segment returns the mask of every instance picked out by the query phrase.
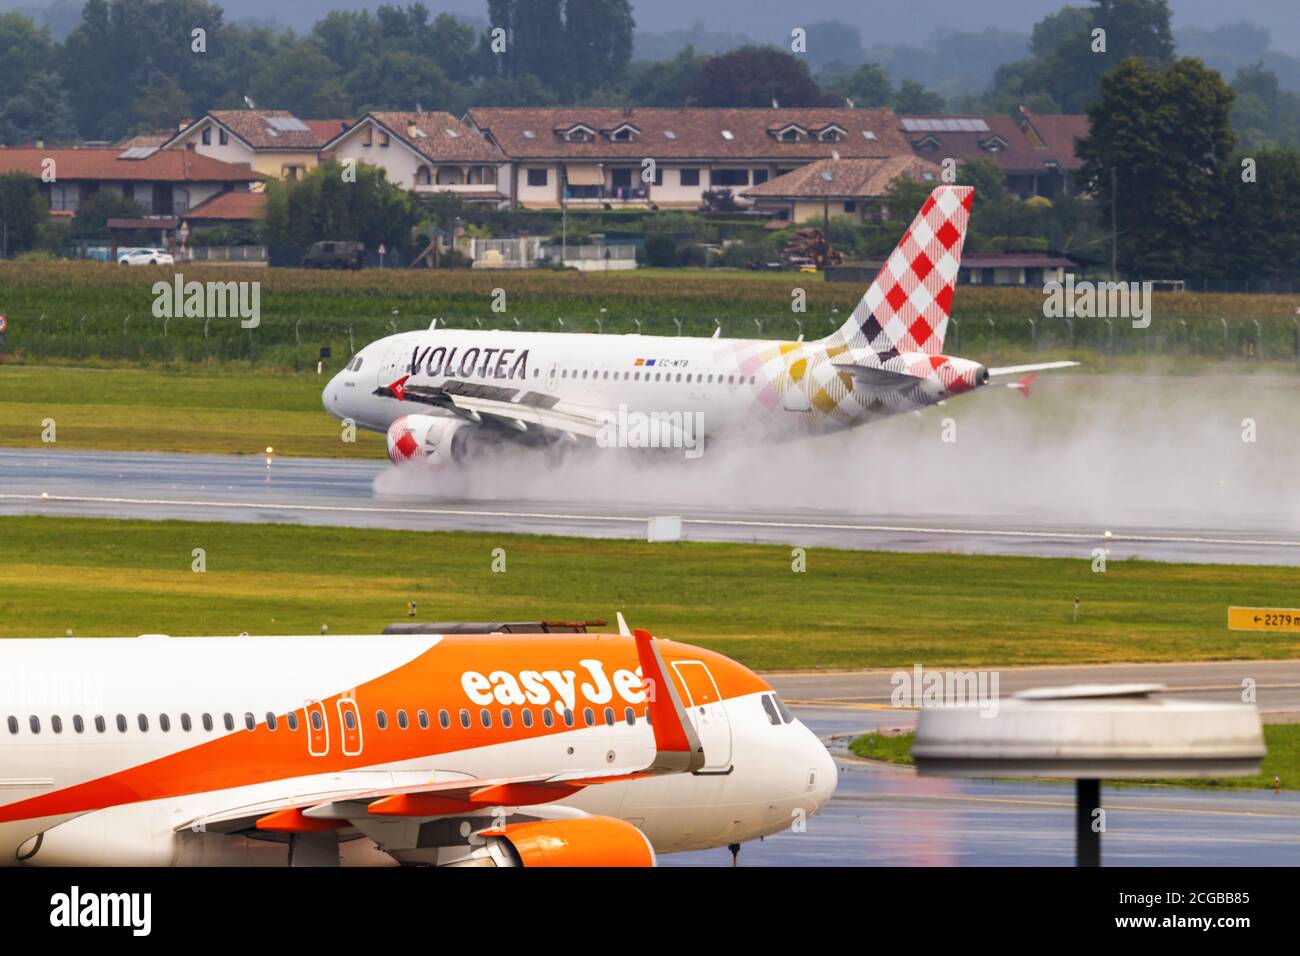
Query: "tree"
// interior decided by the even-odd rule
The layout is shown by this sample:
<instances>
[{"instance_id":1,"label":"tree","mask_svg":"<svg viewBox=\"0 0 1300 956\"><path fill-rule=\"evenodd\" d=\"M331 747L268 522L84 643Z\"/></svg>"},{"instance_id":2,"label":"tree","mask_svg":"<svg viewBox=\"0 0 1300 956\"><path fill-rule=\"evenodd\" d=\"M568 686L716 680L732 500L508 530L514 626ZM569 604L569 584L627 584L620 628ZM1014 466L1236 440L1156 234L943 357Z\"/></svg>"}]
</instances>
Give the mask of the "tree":
<instances>
[{"instance_id":1,"label":"tree","mask_svg":"<svg viewBox=\"0 0 1300 956\"><path fill-rule=\"evenodd\" d=\"M342 165L328 160L308 173L301 181L271 182L267 187L266 232L269 246L306 250L313 242L324 240L359 241L374 250L381 242L392 248L409 248L412 230L420 218L411 194L388 182L384 169L362 163L355 167L355 182L344 181Z\"/></svg>"},{"instance_id":2,"label":"tree","mask_svg":"<svg viewBox=\"0 0 1300 956\"><path fill-rule=\"evenodd\" d=\"M11 173L0 176L0 255L7 257L31 249L36 241L38 229L47 220L47 211L35 179L24 173Z\"/></svg>"},{"instance_id":3,"label":"tree","mask_svg":"<svg viewBox=\"0 0 1300 956\"><path fill-rule=\"evenodd\" d=\"M1205 239L1215 233L1223 203L1221 184L1234 140L1228 118L1234 94L1217 73L1188 57L1159 70L1134 57L1103 78L1100 102L1089 110L1091 133L1079 143L1083 180L1090 183L1100 205L1108 209L1112 200L1112 170L1117 190L1115 210L1119 239L1117 260L1120 271L1131 276L1156 278L1203 274L1212 267L1212 252Z\"/></svg>"},{"instance_id":4,"label":"tree","mask_svg":"<svg viewBox=\"0 0 1300 956\"><path fill-rule=\"evenodd\" d=\"M895 93L891 82L886 72L876 63L865 63L858 66L835 82L830 91L839 96L851 99L856 107L864 108L889 106L894 102Z\"/></svg>"},{"instance_id":5,"label":"tree","mask_svg":"<svg viewBox=\"0 0 1300 956\"><path fill-rule=\"evenodd\" d=\"M896 113L910 115L933 115L944 112L946 104L943 97L936 93L926 90L921 84L911 80L905 80L900 85L894 96L893 108Z\"/></svg>"},{"instance_id":6,"label":"tree","mask_svg":"<svg viewBox=\"0 0 1300 956\"><path fill-rule=\"evenodd\" d=\"M974 200L975 207L979 208L1004 202L1008 200L1010 196L1004 185L1004 173L994 161L982 158L964 159L957 167L957 183L975 187Z\"/></svg>"},{"instance_id":7,"label":"tree","mask_svg":"<svg viewBox=\"0 0 1300 956\"><path fill-rule=\"evenodd\" d=\"M1213 235L1218 240L1211 274L1226 278L1247 278L1294 279L1300 272L1300 216L1295 207L1295 196L1300 193L1300 153L1294 148L1261 149L1249 157L1238 156L1225 167L1223 182L1223 215ZM1248 158L1255 166L1252 180L1243 176L1243 162Z\"/></svg>"},{"instance_id":8,"label":"tree","mask_svg":"<svg viewBox=\"0 0 1300 956\"><path fill-rule=\"evenodd\" d=\"M72 222L71 237L78 239L106 239L111 236L106 222L111 219L136 219L145 217L145 211L140 204L112 190L101 188L80 202L77 213Z\"/></svg>"},{"instance_id":9,"label":"tree","mask_svg":"<svg viewBox=\"0 0 1300 956\"><path fill-rule=\"evenodd\" d=\"M697 53L693 46L688 45L669 60L647 64L634 64L628 87L636 92L636 102L640 105L655 107L672 107L684 105L691 87L695 82L707 58Z\"/></svg>"},{"instance_id":10,"label":"tree","mask_svg":"<svg viewBox=\"0 0 1300 956\"><path fill-rule=\"evenodd\" d=\"M38 27L26 16L17 13L5 12L0 14L0 89L8 93L21 89L33 74L50 69L53 65L53 49L47 30Z\"/></svg>"},{"instance_id":11,"label":"tree","mask_svg":"<svg viewBox=\"0 0 1300 956\"><path fill-rule=\"evenodd\" d=\"M747 46L707 59L688 91L688 105L703 107L770 107L775 99L783 107L805 107L829 105L830 100L811 77L806 63L789 54L772 47Z\"/></svg>"},{"instance_id":12,"label":"tree","mask_svg":"<svg viewBox=\"0 0 1300 956\"><path fill-rule=\"evenodd\" d=\"M75 142L77 135L73 114L57 73L42 70L28 77L17 93L0 106L0 144L14 145L39 141L54 145Z\"/></svg>"},{"instance_id":13,"label":"tree","mask_svg":"<svg viewBox=\"0 0 1300 956\"><path fill-rule=\"evenodd\" d=\"M265 65L252 82L253 97L259 107L285 109L300 117L321 118L348 115L350 104L334 64L311 41L299 41L284 50Z\"/></svg>"}]
</instances>

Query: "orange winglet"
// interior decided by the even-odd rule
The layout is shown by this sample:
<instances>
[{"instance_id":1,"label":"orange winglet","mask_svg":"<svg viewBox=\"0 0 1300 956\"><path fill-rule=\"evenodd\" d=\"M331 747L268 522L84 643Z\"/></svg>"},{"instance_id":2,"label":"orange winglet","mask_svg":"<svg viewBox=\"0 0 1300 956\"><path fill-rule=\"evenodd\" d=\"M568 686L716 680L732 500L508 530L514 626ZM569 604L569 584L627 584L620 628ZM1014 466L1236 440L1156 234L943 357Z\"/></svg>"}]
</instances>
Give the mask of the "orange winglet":
<instances>
[{"instance_id":1,"label":"orange winglet","mask_svg":"<svg viewBox=\"0 0 1300 956\"><path fill-rule=\"evenodd\" d=\"M1031 372L1015 383L1014 387L1017 388L1026 399L1030 397L1030 385L1037 376L1036 372Z\"/></svg>"},{"instance_id":2,"label":"orange winglet","mask_svg":"<svg viewBox=\"0 0 1300 956\"><path fill-rule=\"evenodd\" d=\"M704 763L703 751L694 729L687 720L675 687L666 672L651 633L642 629L634 629L634 636L640 665L647 692L647 704L651 717L651 724L657 751L655 762L647 769L657 772L688 772L699 769Z\"/></svg>"},{"instance_id":3,"label":"orange winglet","mask_svg":"<svg viewBox=\"0 0 1300 956\"><path fill-rule=\"evenodd\" d=\"M344 829L350 826L349 821L334 819L321 819L306 817L299 808L277 811L257 819L254 828L261 830L290 833L320 832Z\"/></svg>"},{"instance_id":4,"label":"orange winglet","mask_svg":"<svg viewBox=\"0 0 1300 956\"><path fill-rule=\"evenodd\" d=\"M420 817L472 812L481 808L468 800L441 796L434 794L420 794L400 794L381 798L369 804L368 810L371 815Z\"/></svg>"},{"instance_id":5,"label":"orange winglet","mask_svg":"<svg viewBox=\"0 0 1300 956\"><path fill-rule=\"evenodd\" d=\"M470 799L476 806L521 806L546 803L569 796L581 789L581 785L572 785L568 783L550 784L508 783L488 786L475 790Z\"/></svg>"}]
</instances>

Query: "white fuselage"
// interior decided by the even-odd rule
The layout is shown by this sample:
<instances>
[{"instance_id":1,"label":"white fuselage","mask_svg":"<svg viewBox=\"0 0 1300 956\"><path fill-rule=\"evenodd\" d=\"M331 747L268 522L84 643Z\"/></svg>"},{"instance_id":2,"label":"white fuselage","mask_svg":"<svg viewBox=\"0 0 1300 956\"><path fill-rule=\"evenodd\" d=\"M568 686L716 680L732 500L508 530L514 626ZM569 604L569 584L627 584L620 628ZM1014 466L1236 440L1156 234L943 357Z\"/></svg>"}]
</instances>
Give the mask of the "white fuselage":
<instances>
[{"instance_id":1,"label":"white fuselage","mask_svg":"<svg viewBox=\"0 0 1300 956\"><path fill-rule=\"evenodd\" d=\"M490 779L519 774L593 770L648 760L654 751L653 735L644 718L624 721L624 702L616 699L613 725L601 719L605 701L583 699L602 682L580 680L601 659L612 669L630 662L610 637L596 638L569 656L586 655L571 686L577 723L543 732L530 711L527 732L518 706L507 729L498 715L490 733L477 726L479 707L460 690L462 670L498 674L507 665L490 642L435 636L337 637L10 640L0 644L0 866L18 862L135 865L285 863L285 846L244 833L212 832L190 823L251 806L271 810L292 800L441 779ZM818 740L798 721L774 724L757 691L726 697L726 681L716 674L725 698L712 705L687 706L709 760L704 772L603 783L529 812L543 818L594 813L626 820L639 827L659 853L737 843L786 828L798 815L814 813L834 789L835 766ZM344 862L453 862L464 846L404 851L401 839L381 830L344 844ZM353 737L344 731L339 693L356 702L362 727ZM314 738L307 724L317 701L325 701L323 731ZM719 672L724 660L712 655L684 665ZM462 729L457 716L464 707L476 715L473 729ZM392 716L385 730L371 723L376 708ZM591 727L580 717L590 702L597 718ZM289 714L301 715L295 731L286 724ZM444 710L452 716L447 728L437 718ZM423 711L430 719L422 729L415 716ZM43 850L33 839L46 834Z\"/></svg>"}]
</instances>

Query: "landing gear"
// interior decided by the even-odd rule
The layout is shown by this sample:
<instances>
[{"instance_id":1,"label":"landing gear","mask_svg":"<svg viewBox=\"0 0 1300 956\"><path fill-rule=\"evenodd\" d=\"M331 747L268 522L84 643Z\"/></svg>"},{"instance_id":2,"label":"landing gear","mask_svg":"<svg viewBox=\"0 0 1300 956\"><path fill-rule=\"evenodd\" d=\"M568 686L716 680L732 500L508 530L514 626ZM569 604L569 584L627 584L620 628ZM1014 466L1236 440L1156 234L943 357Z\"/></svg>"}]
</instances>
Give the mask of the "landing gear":
<instances>
[{"instance_id":1,"label":"landing gear","mask_svg":"<svg viewBox=\"0 0 1300 956\"><path fill-rule=\"evenodd\" d=\"M738 843L728 844L728 848L732 855L732 867L735 868L738 864L738 856L742 845Z\"/></svg>"}]
</instances>

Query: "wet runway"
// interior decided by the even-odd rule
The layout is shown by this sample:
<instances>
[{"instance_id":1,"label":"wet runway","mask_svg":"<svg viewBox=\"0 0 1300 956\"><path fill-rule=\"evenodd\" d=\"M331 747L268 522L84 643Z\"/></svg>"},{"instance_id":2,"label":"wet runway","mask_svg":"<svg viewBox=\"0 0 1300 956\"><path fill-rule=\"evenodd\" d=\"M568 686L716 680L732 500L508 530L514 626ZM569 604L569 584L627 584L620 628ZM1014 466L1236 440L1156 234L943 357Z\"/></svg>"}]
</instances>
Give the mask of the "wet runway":
<instances>
[{"instance_id":1,"label":"wet runway","mask_svg":"<svg viewBox=\"0 0 1300 956\"><path fill-rule=\"evenodd\" d=\"M497 499L463 500L376 496L372 485L386 463L305 458L278 458L269 469L261 457L5 449L0 452L0 514L19 514L291 523L401 529L488 531L618 538L644 538L651 515L680 515L686 540L757 542L856 549L1076 557L1089 557L1095 547L1105 547L1111 560L1133 557L1174 561L1300 565L1300 530L1247 514L1199 522L1182 514L1177 522L1109 527L1048 520L1039 515L975 517L801 509L731 511L667 505L629 506L587 502Z\"/></svg>"},{"instance_id":2,"label":"wet runway","mask_svg":"<svg viewBox=\"0 0 1300 956\"><path fill-rule=\"evenodd\" d=\"M921 777L908 770L843 758L848 740L877 723L862 711L795 707L796 714L825 739L832 738L841 774L837 791L829 806L808 821L805 832L785 832L742 847L739 865L827 866L1072 866L1074 851L1074 793L1072 783L1010 782ZM1300 792L1206 791L1170 788L1104 786L1102 800L1107 812L1101 855L1105 866L1295 866L1300 859ZM729 866L730 851L718 849L660 857L661 866Z\"/></svg>"}]
</instances>

